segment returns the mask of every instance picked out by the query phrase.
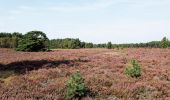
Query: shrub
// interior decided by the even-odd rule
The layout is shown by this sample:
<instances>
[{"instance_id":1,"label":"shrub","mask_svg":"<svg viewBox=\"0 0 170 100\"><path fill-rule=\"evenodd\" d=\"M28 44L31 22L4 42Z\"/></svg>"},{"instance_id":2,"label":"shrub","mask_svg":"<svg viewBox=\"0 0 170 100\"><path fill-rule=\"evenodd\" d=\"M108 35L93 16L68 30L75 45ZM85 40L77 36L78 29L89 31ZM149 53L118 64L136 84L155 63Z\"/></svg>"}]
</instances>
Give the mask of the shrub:
<instances>
[{"instance_id":1,"label":"shrub","mask_svg":"<svg viewBox=\"0 0 170 100\"><path fill-rule=\"evenodd\" d=\"M19 51L24 51L33 52L36 51L34 52L43 51L49 50L47 48L47 43L48 39L45 34L46 33L44 33L40 31L30 31L32 32L28 32L28 33L24 35L23 39L20 40L18 46L16 50Z\"/></svg>"},{"instance_id":2,"label":"shrub","mask_svg":"<svg viewBox=\"0 0 170 100\"><path fill-rule=\"evenodd\" d=\"M131 62L132 66L128 68L125 69L125 74L132 77L137 77L141 76L141 70L140 66L136 60L132 60Z\"/></svg>"},{"instance_id":3,"label":"shrub","mask_svg":"<svg viewBox=\"0 0 170 100\"><path fill-rule=\"evenodd\" d=\"M84 80L79 72L78 72L73 75L72 76L69 80L68 79L66 86L67 84L67 99L70 99L68 100L75 98L80 98L86 94L87 90L86 86L85 85Z\"/></svg>"}]
</instances>

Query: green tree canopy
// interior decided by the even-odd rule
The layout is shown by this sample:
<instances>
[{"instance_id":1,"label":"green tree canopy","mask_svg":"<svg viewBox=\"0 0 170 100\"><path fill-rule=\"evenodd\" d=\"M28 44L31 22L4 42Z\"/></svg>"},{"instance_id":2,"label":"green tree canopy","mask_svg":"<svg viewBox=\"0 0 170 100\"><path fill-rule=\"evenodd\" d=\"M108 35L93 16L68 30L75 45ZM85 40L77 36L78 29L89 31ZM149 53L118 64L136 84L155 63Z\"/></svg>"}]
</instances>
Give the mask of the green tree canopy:
<instances>
[{"instance_id":1,"label":"green tree canopy","mask_svg":"<svg viewBox=\"0 0 170 100\"><path fill-rule=\"evenodd\" d=\"M169 46L169 40L165 37L161 40L160 44L162 48L168 48Z\"/></svg>"},{"instance_id":2,"label":"green tree canopy","mask_svg":"<svg viewBox=\"0 0 170 100\"><path fill-rule=\"evenodd\" d=\"M93 43L86 43L85 46L85 48L93 48Z\"/></svg>"},{"instance_id":3,"label":"green tree canopy","mask_svg":"<svg viewBox=\"0 0 170 100\"><path fill-rule=\"evenodd\" d=\"M107 48L110 49L112 48L112 43L110 42L107 43Z\"/></svg>"},{"instance_id":4,"label":"green tree canopy","mask_svg":"<svg viewBox=\"0 0 170 100\"><path fill-rule=\"evenodd\" d=\"M40 51L44 51L48 50L47 45L48 38L47 38L46 34L40 31L32 31L28 32L28 33L24 35L23 39L20 40L18 46L17 50L19 51L23 51L34 52L34 51L36 52Z\"/></svg>"},{"instance_id":5,"label":"green tree canopy","mask_svg":"<svg viewBox=\"0 0 170 100\"><path fill-rule=\"evenodd\" d=\"M5 32L1 32L0 35L0 47L3 48L16 48L18 45L18 41L24 36L22 34L18 32L10 33Z\"/></svg>"}]
</instances>

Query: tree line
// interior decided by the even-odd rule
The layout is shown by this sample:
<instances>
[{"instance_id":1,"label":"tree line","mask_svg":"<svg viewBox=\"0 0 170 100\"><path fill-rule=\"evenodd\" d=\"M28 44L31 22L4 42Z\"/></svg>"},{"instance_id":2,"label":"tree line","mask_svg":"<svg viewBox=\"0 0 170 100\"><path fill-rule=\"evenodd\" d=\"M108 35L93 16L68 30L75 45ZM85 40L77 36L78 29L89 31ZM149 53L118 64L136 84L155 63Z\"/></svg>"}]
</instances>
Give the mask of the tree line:
<instances>
[{"instance_id":1,"label":"tree line","mask_svg":"<svg viewBox=\"0 0 170 100\"><path fill-rule=\"evenodd\" d=\"M44 51L48 49L71 49L88 48L106 48L110 49L115 48L166 48L170 47L170 41L165 36L162 40L158 41L154 41L146 43L138 43L120 44L112 44L111 42L100 44L96 44L84 42L80 41L77 37L77 39L70 38L60 39L53 39L49 40L45 33L44 33L40 31L30 31L23 35L22 33L17 32L11 33L1 32L0 35L0 48L16 48L16 50L23 51L39 51L39 49L42 51Z\"/></svg>"},{"instance_id":2,"label":"tree line","mask_svg":"<svg viewBox=\"0 0 170 100\"><path fill-rule=\"evenodd\" d=\"M56 49L54 48L70 49L86 48L106 48L110 49L115 48L166 48L170 47L170 41L165 37L160 41L153 41L146 43L137 43L121 44L113 44L110 42L101 44L97 44L82 42L78 39L73 39L69 38L63 39L54 39L50 40L49 46L51 47L49 48Z\"/></svg>"},{"instance_id":3,"label":"tree line","mask_svg":"<svg viewBox=\"0 0 170 100\"><path fill-rule=\"evenodd\" d=\"M49 41L49 48L54 49L60 48L63 49L72 49L87 48L93 48L93 43L82 42L78 39L68 38L64 38L66 39L53 39Z\"/></svg>"},{"instance_id":4,"label":"tree line","mask_svg":"<svg viewBox=\"0 0 170 100\"><path fill-rule=\"evenodd\" d=\"M163 37L163 39L159 41L153 41L145 43L136 43L122 44L113 44L110 42L107 43L106 46L108 49L115 48L169 48L170 46L170 42L167 37Z\"/></svg>"},{"instance_id":5,"label":"tree line","mask_svg":"<svg viewBox=\"0 0 170 100\"><path fill-rule=\"evenodd\" d=\"M0 35L0 48L16 48L18 45L19 40L24 37L23 36L21 33L17 32L11 33L1 32Z\"/></svg>"}]
</instances>

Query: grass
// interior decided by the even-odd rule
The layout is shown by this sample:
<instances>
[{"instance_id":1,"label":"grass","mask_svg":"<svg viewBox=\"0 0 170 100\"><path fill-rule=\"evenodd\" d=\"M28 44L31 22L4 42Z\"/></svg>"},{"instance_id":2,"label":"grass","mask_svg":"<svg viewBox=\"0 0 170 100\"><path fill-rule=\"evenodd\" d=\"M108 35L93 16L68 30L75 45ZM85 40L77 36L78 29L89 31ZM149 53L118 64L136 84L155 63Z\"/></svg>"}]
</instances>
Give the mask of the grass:
<instances>
[{"instance_id":1,"label":"grass","mask_svg":"<svg viewBox=\"0 0 170 100\"><path fill-rule=\"evenodd\" d=\"M12 70L8 70L6 71L0 71L0 79L4 79L10 77L10 76L15 74L16 73Z\"/></svg>"}]
</instances>

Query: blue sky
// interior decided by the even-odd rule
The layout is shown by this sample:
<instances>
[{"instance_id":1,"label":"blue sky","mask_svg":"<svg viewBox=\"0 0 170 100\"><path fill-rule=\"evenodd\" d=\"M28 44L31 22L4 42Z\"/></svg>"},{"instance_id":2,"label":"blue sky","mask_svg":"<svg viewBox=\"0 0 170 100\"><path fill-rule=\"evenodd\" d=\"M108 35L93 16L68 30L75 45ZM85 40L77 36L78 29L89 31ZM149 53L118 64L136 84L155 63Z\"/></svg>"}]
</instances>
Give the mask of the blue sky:
<instances>
[{"instance_id":1,"label":"blue sky","mask_svg":"<svg viewBox=\"0 0 170 100\"><path fill-rule=\"evenodd\" d=\"M0 32L13 32L17 31L20 32L25 33L32 30L40 30L46 33L50 39L55 38L64 38L69 37L74 38L78 38L86 42L103 43L110 41L114 43L127 43L146 42L155 40L159 40L166 35L170 39L170 0L0 0Z\"/></svg>"}]
</instances>

